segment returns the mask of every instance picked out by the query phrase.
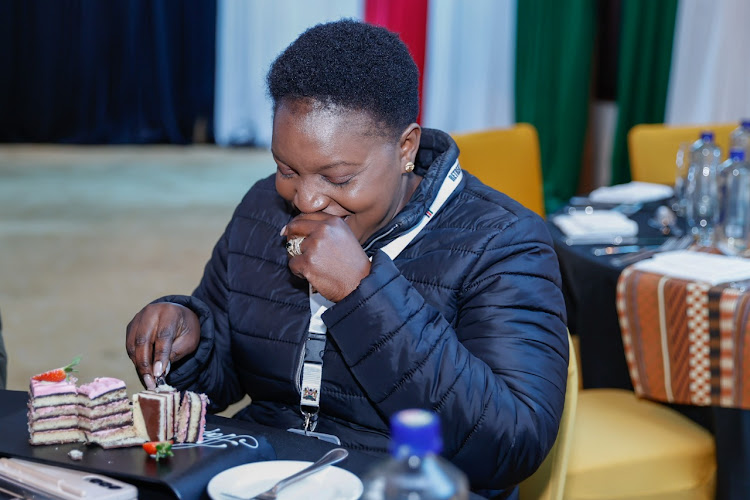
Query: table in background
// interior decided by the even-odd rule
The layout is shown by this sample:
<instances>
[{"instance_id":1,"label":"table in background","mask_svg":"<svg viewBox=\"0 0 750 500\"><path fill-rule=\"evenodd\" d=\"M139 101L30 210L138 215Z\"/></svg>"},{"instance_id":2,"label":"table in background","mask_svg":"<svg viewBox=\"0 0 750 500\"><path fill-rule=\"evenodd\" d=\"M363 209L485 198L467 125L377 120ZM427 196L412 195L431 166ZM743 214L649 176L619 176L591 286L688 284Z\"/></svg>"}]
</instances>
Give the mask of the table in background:
<instances>
[{"instance_id":1,"label":"table in background","mask_svg":"<svg viewBox=\"0 0 750 500\"><path fill-rule=\"evenodd\" d=\"M612 264L613 256L594 256L591 249L605 245L567 245L563 234L552 222L548 222L560 263L570 332L579 336L581 375L584 388L620 388L633 390L633 385L630 377L617 310L617 284L624 267ZM717 406L699 406L691 404L669 404L675 409L712 431L715 438L717 454L717 500L746 500L750 491L750 410ZM641 242L658 243L658 239L667 239L647 223L660 203L646 204L639 212L630 217L639 224L639 237Z\"/></svg>"},{"instance_id":2,"label":"table in background","mask_svg":"<svg viewBox=\"0 0 750 500\"><path fill-rule=\"evenodd\" d=\"M750 292L745 281L734 285L727 283L714 285L626 268L618 282L617 302L627 363L636 394L657 401L711 408L717 449L717 498L747 498L750 491L750 343L747 338L750 333Z\"/></svg>"},{"instance_id":3,"label":"table in background","mask_svg":"<svg viewBox=\"0 0 750 500\"><path fill-rule=\"evenodd\" d=\"M747 281L712 285L705 282L668 276L653 271L649 272L630 267L623 271L618 282L617 307L627 363L636 394L656 401L704 406L750 409L750 342L746 339L750 333L750 292Z\"/></svg>"},{"instance_id":4,"label":"table in background","mask_svg":"<svg viewBox=\"0 0 750 500\"><path fill-rule=\"evenodd\" d=\"M623 267L612 264L613 256L594 256L591 249L607 245L567 245L565 235L549 220L548 225L559 260L570 332L578 336L580 343L580 373L584 389L604 387L632 389L621 338L616 307L616 289L619 276ZM650 244L663 242L668 238L648 225L648 220L660 203L650 203L630 217L639 224L639 239Z\"/></svg>"}]
</instances>

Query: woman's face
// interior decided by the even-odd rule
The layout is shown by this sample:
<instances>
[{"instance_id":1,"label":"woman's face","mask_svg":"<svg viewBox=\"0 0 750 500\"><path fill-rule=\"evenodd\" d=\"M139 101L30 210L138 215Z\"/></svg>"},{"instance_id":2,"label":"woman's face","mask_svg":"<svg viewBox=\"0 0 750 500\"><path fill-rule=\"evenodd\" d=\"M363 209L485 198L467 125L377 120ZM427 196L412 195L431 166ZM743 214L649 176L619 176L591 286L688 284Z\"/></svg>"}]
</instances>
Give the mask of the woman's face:
<instances>
[{"instance_id":1,"label":"woman's face","mask_svg":"<svg viewBox=\"0 0 750 500\"><path fill-rule=\"evenodd\" d=\"M408 201L420 179L416 175L405 173L404 166L409 161L414 161L419 142L420 130L416 125L409 126L399 139L393 139L381 131L368 113L333 107L325 107L310 99L298 99L281 101L276 110L273 125L272 153L277 165L276 188L279 194L302 213L321 212L343 218L359 242L363 243L379 229L389 222Z\"/></svg>"}]
</instances>

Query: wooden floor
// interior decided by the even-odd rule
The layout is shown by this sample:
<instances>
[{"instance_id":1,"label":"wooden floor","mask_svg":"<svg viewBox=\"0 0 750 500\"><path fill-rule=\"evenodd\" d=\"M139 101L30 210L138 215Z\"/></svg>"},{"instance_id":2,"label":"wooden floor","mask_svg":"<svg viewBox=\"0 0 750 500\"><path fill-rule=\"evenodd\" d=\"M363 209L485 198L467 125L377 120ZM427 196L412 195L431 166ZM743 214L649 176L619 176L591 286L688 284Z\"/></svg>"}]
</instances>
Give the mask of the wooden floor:
<instances>
[{"instance_id":1,"label":"wooden floor","mask_svg":"<svg viewBox=\"0 0 750 500\"><path fill-rule=\"evenodd\" d=\"M190 293L196 285L213 246L245 191L258 179L274 172L275 166L268 150L226 149L209 146L183 147L175 146L115 147L0 145L0 312L3 324L3 335L9 356L8 389L27 390L29 375L68 363L77 354L83 355L78 378L84 383L98 376L113 376L125 380L131 393L141 387L124 347L125 327L134 314L149 301L167 293Z\"/></svg>"}]
</instances>

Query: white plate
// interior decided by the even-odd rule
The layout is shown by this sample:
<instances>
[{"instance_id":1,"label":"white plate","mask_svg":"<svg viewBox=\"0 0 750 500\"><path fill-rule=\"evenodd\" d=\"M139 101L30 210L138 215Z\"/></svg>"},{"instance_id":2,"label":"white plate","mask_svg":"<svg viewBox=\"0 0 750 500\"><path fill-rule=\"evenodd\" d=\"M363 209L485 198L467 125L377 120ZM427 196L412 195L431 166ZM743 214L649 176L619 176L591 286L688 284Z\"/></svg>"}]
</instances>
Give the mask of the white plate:
<instances>
[{"instance_id":1,"label":"white plate","mask_svg":"<svg viewBox=\"0 0 750 500\"><path fill-rule=\"evenodd\" d=\"M245 464L228 469L218 474L208 483L207 491L212 500L227 500L231 498L220 494L224 492L246 497L256 495L272 487L276 482L297 472L310 465L313 462L301 461L287 461L277 460ZM313 498L317 500L358 500L363 491L363 483L353 474L336 466L331 466L281 490L278 500L308 499Z\"/></svg>"}]
</instances>

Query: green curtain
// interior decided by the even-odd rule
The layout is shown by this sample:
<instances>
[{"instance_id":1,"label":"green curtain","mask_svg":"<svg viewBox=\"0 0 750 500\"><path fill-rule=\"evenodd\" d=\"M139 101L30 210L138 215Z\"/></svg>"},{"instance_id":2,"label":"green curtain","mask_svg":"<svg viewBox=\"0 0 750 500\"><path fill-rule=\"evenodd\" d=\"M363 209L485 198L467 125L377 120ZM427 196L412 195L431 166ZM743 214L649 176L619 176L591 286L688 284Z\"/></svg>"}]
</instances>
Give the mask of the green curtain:
<instances>
[{"instance_id":1,"label":"green curtain","mask_svg":"<svg viewBox=\"0 0 750 500\"><path fill-rule=\"evenodd\" d=\"M627 132L637 123L662 123L664 119L677 6L677 0L622 0L622 8L617 90L618 117L612 152L612 184L618 184L630 181L630 167L627 146Z\"/></svg>"},{"instance_id":2,"label":"green curtain","mask_svg":"<svg viewBox=\"0 0 750 500\"><path fill-rule=\"evenodd\" d=\"M588 117L592 58L595 35L595 0L519 0L517 8L516 60L515 83L515 116L517 122L528 122L535 126L539 134L546 210L548 214L555 211L575 194L581 168Z\"/></svg>"}]
</instances>

